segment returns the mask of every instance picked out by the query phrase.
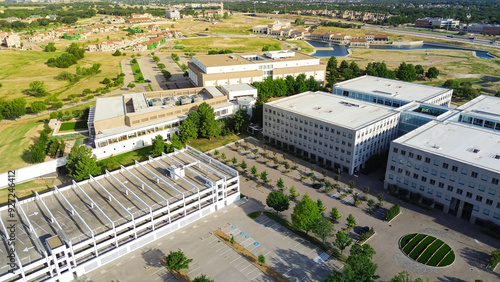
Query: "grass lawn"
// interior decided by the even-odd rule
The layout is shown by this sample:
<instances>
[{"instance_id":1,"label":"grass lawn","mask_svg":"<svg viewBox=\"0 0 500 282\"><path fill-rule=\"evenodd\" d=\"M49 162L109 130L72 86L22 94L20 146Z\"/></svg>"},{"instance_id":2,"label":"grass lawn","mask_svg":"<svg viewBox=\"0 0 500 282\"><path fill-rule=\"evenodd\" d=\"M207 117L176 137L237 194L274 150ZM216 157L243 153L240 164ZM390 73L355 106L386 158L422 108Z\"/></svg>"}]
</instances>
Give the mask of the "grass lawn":
<instances>
[{"instance_id":1,"label":"grass lawn","mask_svg":"<svg viewBox=\"0 0 500 282\"><path fill-rule=\"evenodd\" d=\"M130 62L131 66L134 76L135 82L140 83L144 82L144 78L139 65L137 62L135 63Z\"/></svg>"},{"instance_id":2,"label":"grass lawn","mask_svg":"<svg viewBox=\"0 0 500 282\"><path fill-rule=\"evenodd\" d=\"M455 255L452 249L448 254L441 262L438 266L440 267L449 265L454 262L455 258Z\"/></svg>"},{"instance_id":3,"label":"grass lawn","mask_svg":"<svg viewBox=\"0 0 500 282\"><path fill-rule=\"evenodd\" d=\"M5 172L9 170L16 169L29 165L21 157L25 150L28 150L29 146L34 143L35 139L38 139L39 133L43 128L42 126L43 122L34 122L32 119L31 122L27 122L23 121L22 123L11 122L0 126L0 154L4 161L0 163L0 172Z\"/></svg>"},{"instance_id":4,"label":"grass lawn","mask_svg":"<svg viewBox=\"0 0 500 282\"><path fill-rule=\"evenodd\" d=\"M446 244L440 248L435 254L427 263L427 265L432 266L437 266L438 263L442 260L443 256L444 256L448 253L451 248Z\"/></svg>"},{"instance_id":5,"label":"grass lawn","mask_svg":"<svg viewBox=\"0 0 500 282\"><path fill-rule=\"evenodd\" d=\"M201 38L182 39L175 41L176 45L180 45L184 46L183 52L207 52L211 50L231 49L234 53L243 52L257 52L261 51L263 46L269 45L271 50L281 50L281 42L274 39L260 38L252 38L252 39L237 37L212 37L208 38L205 37Z\"/></svg>"},{"instance_id":6,"label":"grass lawn","mask_svg":"<svg viewBox=\"0 0 500 282\"><path fill-rule=\"evenodd\" d=\"M400 240L400 245L403 249L405 247L407 243L411 241L416 235L417 237L417 234L409 234L405 236Z\"/></svg>"},{"instance_id":7,"label":"grass lawn","mask_svg":"<svg viewBox=\"0 0 500 282\"><path fill-rule=\"evenodd\" d=\"M420 241L420 242L409 255L412 259L416 260L417 258L420 254L435 238L431 236L427 236L426 238Z\"/></svg>"},{"instance_id":8,"label":"grass lawn","mask_svg":"<svg viewBox=\"0 0 500 282\"><path fill-rule=\"evenodd\" d=\"M39 193L52 187L55 182L55 178L50 178L41 180L35 180L22 183L15 186L15 191L17 198L21 199L21 198L32 195L32 191L36 191ZM9 192L8 187L0 190L0 205L6 204L8 200L8 196Z\"/></svg>"},{"instance_id":9,"label":"grass lawn","mask_svg":"<svg viewBox=\"0 0 500 282\"><path fill-rule=\"evenodd\" d=\"M83 121L80 121L76 122L66 122L62 123L59 130L60 132L71 131L75 131L87 129L87 122Z\"/></svg>"},{"instance_id":10,"label":"grass lawn","mask_svg":"<svg viewBox=\"0 0 500 282\"><path fill-rule=\"evenodd\" d=\"M412 240L408 242L406 246L404 247L403 251L407 254L426 236L427 235L423 234L417 234Z\"/></svg>"},{"instance_id":11,"label":"grass lawn","mask_svg":"<svg viewBox=\"0 0 500 282\"><path fill-rule=\"evenodd\" d=\"M24 94L22 91L28 89L31 82L36 80L44 82L47 91L51 94L61 93L57 97L64 100L69 94L81 94L84 89L88 88L94 90L99 87L104 87L100 83L105 77L112 78L117 76L120 72L119 62L124 58L120 57L114 57L109 54L97 52L93 53L86 52L84 58L79 60L77 64L65 69L48 67L45 62L50 58L59 56L63 52L56 52L50 53L39 51L24 51L2 50L0 54L2 58L0 62L0 79L3 85L0 89L0 98L11 99L21 97L26 98L28 105L34 101L43 101L46 97L37 98ZM72 73L76 73L76 67L90 67L94 63L102 63L100 69L102 72L96 75L81 78L79 82L69 86L68 81L59 81L54 79L55 76L64 71ZM63 48L58 48L58 50L63 50Z\"/></svg>"},{"instance_id":12,"label":"grass lawn","mask_svg":"<svg viewBox=\"0 0 500 282\"><path fill-rule=\"evenodd\" d=\"M240 133L239 135L231 134L233 135L224 136L220 136L216 138L212 138L212 140L209 140L204 138L193 140L188 143L188 145L195 148L200 151L205 152L233 142L243 138L250 136L246 133Z\"/></svg>"},{"instance_id":13,"label":"grass lawn","mask_svg":"<svg viewBox=\"0 0 500 282\"><path fill-rule=\"evenodd\" d=\"M146 146L148 147L140 148L140 149L121 154L112 157L117 161L115 162L117 162L125 166L129 165L134 164L134 160L136 160L140 162L143 161L147 160L152 148L152 146ZM99 165L103 166L108 162L111 157L108 157L108 158L97 161Z\"/></svg>"},{"instance_id":14,"label":"grass lawn","mask_svg":"<svg viewBox=\"0 0 500 282\"><path fill-rule=\"evenodd\" d=\"M438 239L433 243L426 249L424 253L422 253L417 261L421 263L425 264L438 248L442 246L444 243L440 240Z\"/></svg>"}]
</instances>

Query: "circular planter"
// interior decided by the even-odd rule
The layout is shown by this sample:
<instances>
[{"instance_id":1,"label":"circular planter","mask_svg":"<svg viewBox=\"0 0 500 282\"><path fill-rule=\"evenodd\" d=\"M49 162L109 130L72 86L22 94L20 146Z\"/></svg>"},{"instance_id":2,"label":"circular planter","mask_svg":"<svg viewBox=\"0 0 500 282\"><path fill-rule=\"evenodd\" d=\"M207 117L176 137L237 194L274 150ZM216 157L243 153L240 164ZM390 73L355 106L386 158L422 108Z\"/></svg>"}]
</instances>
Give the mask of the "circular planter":
<instances>
[{"instance_id":1,"label":"circular planter","mask_svg":"<svg viewBox=\"0 0 500 282\"><path fill-rule=\"evenodd\" d=\"M433 267L445 267L451 265L455 260L455 255L453 249L447 244L441 240L430 235L417 233L414 233L403 236L399 241L399 248L406 256L422 264Z\"/></svg>"}]
</instances>

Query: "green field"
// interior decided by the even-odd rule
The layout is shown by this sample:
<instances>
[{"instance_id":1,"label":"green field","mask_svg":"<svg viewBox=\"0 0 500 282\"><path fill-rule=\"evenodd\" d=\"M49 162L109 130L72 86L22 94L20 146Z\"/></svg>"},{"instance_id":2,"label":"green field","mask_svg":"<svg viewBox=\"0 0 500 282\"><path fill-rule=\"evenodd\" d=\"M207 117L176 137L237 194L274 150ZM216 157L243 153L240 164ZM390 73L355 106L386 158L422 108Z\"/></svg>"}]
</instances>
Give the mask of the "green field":
<instances>
[{"instance_id":1,"label":"green field","mask_svg":"<svg viewBox=\"0 0 500 282\"><path fill-rule=\"evenodd\" d=\"M242 134L236 135L234 134L226 136L220 136L216 138L212 138L211 140L203 138L193 140L188 143L188 145L195 148L200 151L205 152L233 142L247 137L249 135L245 133L240 133Z\"/></svg>"},{"instance_id":2,"label":"green field","mask_svg":"<svg viewBox=\"0 0 500 282\"><path fill-rule=\"evenodd\" d=\"M118 163L123 165L126 166L133 164L135 160L139 161L139 162L147 160L152 148L152 146L148 146L143 148L118 155L112 157L112 159ZM106 166L109 161L110 163L111 157L104 159L98 161L99 166Z\"/></svg>"},{"instance_id":3,"label":"green field","mask_svg":"<svg viewBox=\"0 0 500 282\"><path fill-rule=\"evenodd\" d=\"M130 62L131 66L134 76L135 82L139 83L143 83L144 82L144 78L142 72L138 63L134 63Z\"/></svg>"},{"instance_id":4,"label":"green field","mask_svg":"<svg viewBox=\"0 0 500 282\"><path fill-rule=\"evenodd\" d=\"M46 179L39 179L22 183L15 186L15 191L17 198L21 199L24 197L31 196L35 190L40 193L52 187L57 179L54 178L50 178ZM8 196L9 192L8 188L0 189L0 206L6 204L8 200Z\"/></svg>"},{"instance_id":5,"label":"green field","mask_svg":"<svg viewBox=\"0 0 500 282\"><path fill-rule=\"evenodd\" d=\"M454 251L445 243L441 240L429 235L421 234L408 234L401 238L399 243L401 250L411 258L420 263L430 266L436 266L440 267L447 266L453 263L455 259Z\"/></svg>"},{"instance_id":6,"label":"green field","mask_svg":"<svg viewBox=\"0 0 500 282\"><path fill-rule=\"evenodd\" d=\"M76 122L65 122L61 124L59 131L60 132L76 131L83 130L87 129L87 122L83 121L80 121Z\"/></svg>"},{"instance_id":7,"label":"green field","mask_svg":"<svg viewBox=\"0 0 500 282\"><path fill-rule=\"evenodd\" d=\"M0 127L0 153L3 160L0 164L0 172L5 172L12 169L17 169L28 165L30 165L23 160L22 155L29 150L29 146L35 142L38 138L37 127L44 123L40 122L23 123L19 124L15 122L11 122Z\"/></svg>"}]
</instances>

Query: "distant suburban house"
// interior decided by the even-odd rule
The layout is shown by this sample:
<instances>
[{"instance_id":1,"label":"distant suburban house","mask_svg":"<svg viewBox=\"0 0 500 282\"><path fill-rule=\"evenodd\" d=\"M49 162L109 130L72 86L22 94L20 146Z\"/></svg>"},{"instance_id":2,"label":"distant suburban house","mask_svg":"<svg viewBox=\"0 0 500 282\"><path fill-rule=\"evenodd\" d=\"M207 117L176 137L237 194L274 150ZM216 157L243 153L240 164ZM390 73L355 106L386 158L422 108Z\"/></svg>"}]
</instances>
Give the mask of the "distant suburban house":
<instances>
[{"instance_id":1,"label":"distant suburban house","mask_svg":"<svg viewBox=\"0 0 500 282\"><path fill-rule=\"evenodd\" d=\"M20 48L21 46L20 36L18 34L14 33L0 32L0 45L2 46L9 47Z\"/></svg>"},{"instance_id":2,"label":"distant suburban house","mask_svg":"<svg viewBox=\"0 0 500 282\"><path fill-rule=\"evenodd\" d=\"M180 16L180 12L176 10L165 10L165 14L166 18L171 19L178 19L182 16Z\"/></svg>"}]
</instances>

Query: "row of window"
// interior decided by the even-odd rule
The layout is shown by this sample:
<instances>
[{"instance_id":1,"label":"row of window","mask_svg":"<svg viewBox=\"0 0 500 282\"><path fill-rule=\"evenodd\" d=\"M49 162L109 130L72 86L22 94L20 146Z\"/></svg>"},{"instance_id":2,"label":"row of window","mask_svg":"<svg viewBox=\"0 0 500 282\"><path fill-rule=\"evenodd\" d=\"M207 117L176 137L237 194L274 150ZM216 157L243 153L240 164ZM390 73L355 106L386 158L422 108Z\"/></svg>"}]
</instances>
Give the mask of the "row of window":
<instances>
[{"instance_id":1,"label":"row of window","mask_svg":"<svg viewBox=\"0 0 500 282\"><path fill-rule=\"evenodd\" d=\"M459 166L453 165L449 165L448 163L439 161L435 159L433 160L429 157L424 157L421 155L412 153L405 150L394 147L393 149L393 153L398 153L402 156L406 156L406 155L410 158L416 159L418 161L424 161L424 163L431 164L431 160L434 166L439 167L443 169L448 169L454 172L459 172ZM490 178L487 174L483 174L479 177L479 173L475 171L470 171L466 168L461 168L460 173L463 175L468 175L473 178L480 178L483 181L487 182ZM406 163L408 167L413 167L418 170L422 167L424 172L428 172L428 167L420 165L417 163L413 164L409 159ZM491 183L497 185L500 183L499 178L491 177ZM440 172L440 178L446 178L446 172ZM437 170L432 168L431 172L433 175L437 175ZM403 165L406 164L404 159L399 159L399 163ZM454 174L450 174L450 180L454 181L455 177ZM396 162L397 161L397 157L393 156L391 161Z\"/></svg>"}]
</instances>

